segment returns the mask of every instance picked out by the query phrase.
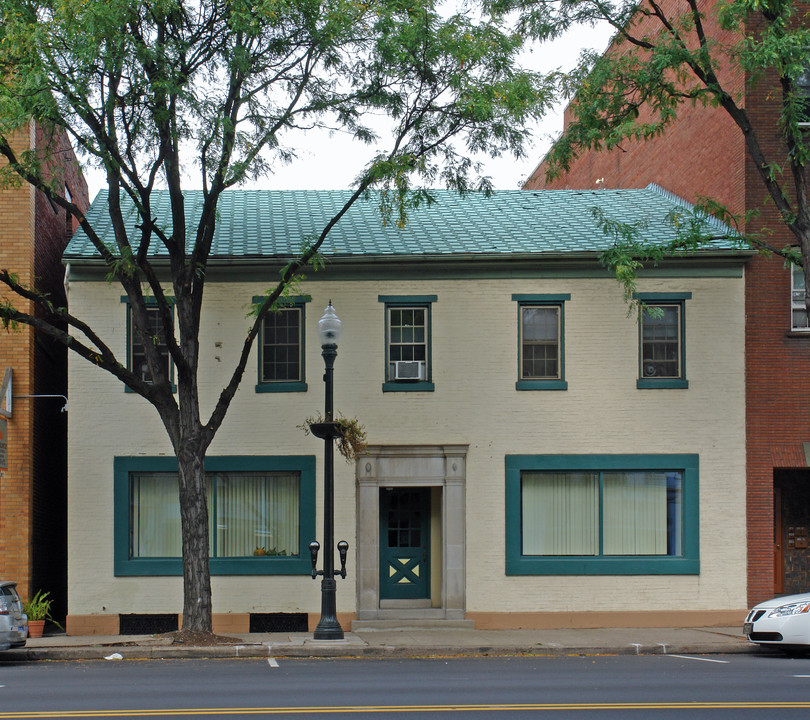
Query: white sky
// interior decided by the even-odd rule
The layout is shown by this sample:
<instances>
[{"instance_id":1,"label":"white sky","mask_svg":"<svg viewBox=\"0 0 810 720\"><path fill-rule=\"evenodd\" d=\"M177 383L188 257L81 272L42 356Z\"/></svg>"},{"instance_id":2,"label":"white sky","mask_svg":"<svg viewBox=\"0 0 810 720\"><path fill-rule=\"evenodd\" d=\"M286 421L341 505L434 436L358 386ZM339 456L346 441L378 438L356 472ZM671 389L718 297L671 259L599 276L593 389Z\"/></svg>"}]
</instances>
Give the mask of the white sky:
<instances>
[{"instance_id":1,"label":"white sky","mask_svg":"<svg viewBox=\"0 0 810 720\"><path fill-rule=\"evenodd\" d=\"M253 189L347 189L371 156L373 148L336 134L324 132L307 132L298 145L298 159L288 166L281 166L275 174L240 187ZM482 157L486 173L490 176L496 189L519 189L547 152L553 139L562 131L564 101L533 128L533 142L526 147L527 156L519 161L510 155L497 158ZM547 72L557 68L570 69L575 63L582 49L604 50L612 34L608 27L578 28L557 41L536 46L522 56L524 65L538 71ZM103 174L91 168L86 168L85 173L89 188L91 201L104 185ZM192 172L184 186L189 189L202 187Z\"/></svg>"}]
</instances>

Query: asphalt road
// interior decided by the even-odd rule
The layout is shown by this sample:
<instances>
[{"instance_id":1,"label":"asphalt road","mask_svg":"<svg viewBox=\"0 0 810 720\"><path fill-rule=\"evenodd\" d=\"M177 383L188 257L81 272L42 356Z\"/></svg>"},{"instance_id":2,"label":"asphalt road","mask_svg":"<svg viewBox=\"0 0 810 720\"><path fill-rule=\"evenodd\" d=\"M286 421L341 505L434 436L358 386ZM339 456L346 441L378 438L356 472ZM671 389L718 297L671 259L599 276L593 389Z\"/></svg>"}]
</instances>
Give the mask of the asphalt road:
<instances>
[{"instance_id":1,"label":"asphalt road","mask_svg":"<svg viewBox=\"0 0 810 720\"><path fill-rule=\"evenodd\" d=\"M40 718L196 718L210 716L226 718L307 717L420 718L634 718L805 718L810 710L810 658L744 655L711 656L659 656L488 658L381 660L255 660L87 661L0 664L0 720Z\"/></svg>"}]
</instances>

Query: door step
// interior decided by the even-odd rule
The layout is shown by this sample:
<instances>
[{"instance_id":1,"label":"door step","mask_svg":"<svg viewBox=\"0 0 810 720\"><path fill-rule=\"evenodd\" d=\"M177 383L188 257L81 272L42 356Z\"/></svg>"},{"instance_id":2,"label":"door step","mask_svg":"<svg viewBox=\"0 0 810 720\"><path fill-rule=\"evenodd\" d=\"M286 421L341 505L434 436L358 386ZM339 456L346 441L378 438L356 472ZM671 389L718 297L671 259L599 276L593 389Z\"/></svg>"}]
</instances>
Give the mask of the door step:
<instances>
[{"instance_id":1,"label":"door step","mask_svg":"<svg viewBox=\"0 0 810 720\"><path fill-rule=\"evenodd\" d=\"M442 630L463 629L470 630L474 629L474 621L466 619L412 618L402 618L398 619L372 620L352 620L352 632L360 631L364 632L377 630L381 631L392 630L400 631L419 630Z\"/></svg>"}]
</instances>

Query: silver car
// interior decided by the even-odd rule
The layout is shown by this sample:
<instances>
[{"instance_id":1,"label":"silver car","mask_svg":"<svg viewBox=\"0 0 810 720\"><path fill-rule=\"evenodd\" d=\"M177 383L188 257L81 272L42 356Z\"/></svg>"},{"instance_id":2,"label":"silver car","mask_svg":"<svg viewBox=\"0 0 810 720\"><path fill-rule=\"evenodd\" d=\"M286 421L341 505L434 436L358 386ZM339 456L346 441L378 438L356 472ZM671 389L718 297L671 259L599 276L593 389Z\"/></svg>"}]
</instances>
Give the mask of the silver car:
<instances>
[{"instance_id":1,"label":"silver car","mask_svg":"<svg viewBox=\"0 0 810 720\"><path fill-rule=\"evenodd\" d=\"M5 650L12 647L25 645L28 629L28 617L23 613L22 606L16 588L16 582L0 581L0 650Z\"/></svg>"}]
</instances>

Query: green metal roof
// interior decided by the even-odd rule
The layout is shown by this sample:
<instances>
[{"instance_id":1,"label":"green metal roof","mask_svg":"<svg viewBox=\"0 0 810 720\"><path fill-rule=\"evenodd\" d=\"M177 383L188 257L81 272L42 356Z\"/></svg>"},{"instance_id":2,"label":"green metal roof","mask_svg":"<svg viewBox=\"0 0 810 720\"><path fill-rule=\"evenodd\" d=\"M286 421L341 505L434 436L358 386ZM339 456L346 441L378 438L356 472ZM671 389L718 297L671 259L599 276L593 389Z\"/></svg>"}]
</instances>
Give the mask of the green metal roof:
<instances>
[{"instance_id":1,"label":"green metal roof","mask_svg":"<svg viewBox=\"0 0 810 720\"><path fill-rule=\"evenodd\" d=\"M689 208L688 203L652 184L644 189L606 190L521 190L497 191L489 198L476 192L461 196L454 191L432 190L437 202L410 212L407 225L401 229L392 223L384 226L375 196L355 203L328 236L320 252L330 258L494 256L521 255L559 255L600 252L611 246L611 239L599 228L592 212L598 206L607 217L624 222L645 221L647 239L665 241L675 238L675 231L665 218L674 208ZM315 239L334 214L350 196L350 191L321 191L233 190L222 194L219 204L219 217L212 248L212 259L293 257L305 241ZM107 192L99 192L87 216L104 241L114 247L114 236L107 210ZM68 262L99 257L83 231L79 230L69 243L63 258ZM185 191L186 211L191 238L203 199L202 191ZM169 192L160 191L153 194L153 214L169 228ZM131 203L124 206L133 243L137 243L139 219ZM737 248L733 240L719 240L706 247L710 250L727 251ZM731 233L730 229L711 217L705 221L715 234ZM153 256L167 255L158 242L152 242Z\"/></svg>"}]
</instances>

